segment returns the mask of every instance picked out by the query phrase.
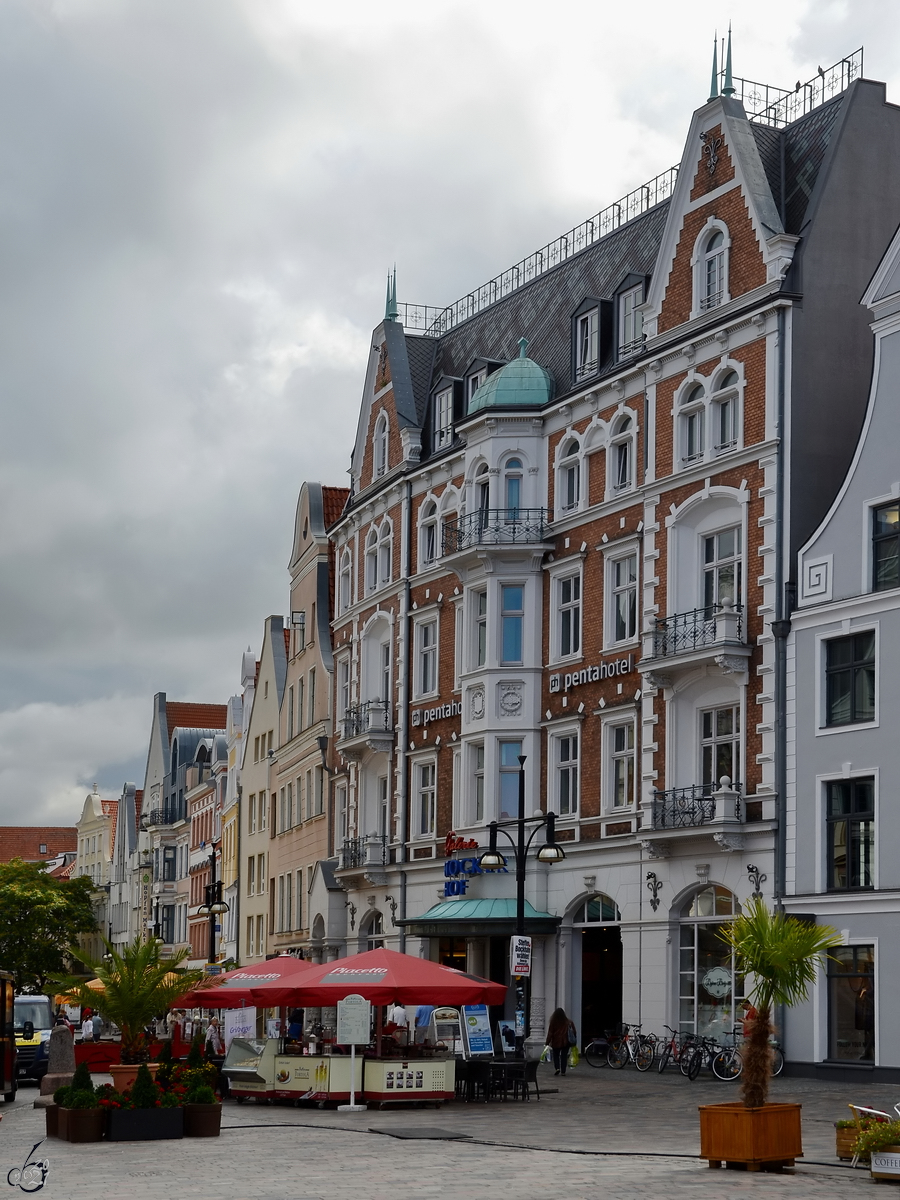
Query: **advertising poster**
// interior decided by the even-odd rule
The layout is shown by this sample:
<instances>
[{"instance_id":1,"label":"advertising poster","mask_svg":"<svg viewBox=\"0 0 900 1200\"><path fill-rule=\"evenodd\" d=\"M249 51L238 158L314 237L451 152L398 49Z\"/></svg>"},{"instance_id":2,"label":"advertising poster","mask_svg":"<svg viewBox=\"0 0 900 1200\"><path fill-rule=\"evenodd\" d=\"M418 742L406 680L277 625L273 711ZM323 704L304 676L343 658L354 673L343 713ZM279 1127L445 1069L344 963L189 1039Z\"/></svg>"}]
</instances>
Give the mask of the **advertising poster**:
<instances>
[{"instance_id":1,"label":"advertising poster","mask_svg":"<svg viewBox=\"0 0 900 1200\"><path fill-rule=\"evenodd\" d=\"M462 1025L467 1057L479 1055L492 1055L494 1050L488 1010L485 1004L470 1006L464 1006L462 1010L463 1017Z\"/></svg>"},{"instance_id":2,"label":"advertising poster","mask_svg":"<svg viewBox=\"0 0 900 1200\"><path fill-rule=\"evenodd\" d=\"M256 1036L256 1007L246 1007L237 1009L225 1010L223 1020L223 1033L226 1053L233 1038L251 1038Z\"/></svg>"}]
</instances>

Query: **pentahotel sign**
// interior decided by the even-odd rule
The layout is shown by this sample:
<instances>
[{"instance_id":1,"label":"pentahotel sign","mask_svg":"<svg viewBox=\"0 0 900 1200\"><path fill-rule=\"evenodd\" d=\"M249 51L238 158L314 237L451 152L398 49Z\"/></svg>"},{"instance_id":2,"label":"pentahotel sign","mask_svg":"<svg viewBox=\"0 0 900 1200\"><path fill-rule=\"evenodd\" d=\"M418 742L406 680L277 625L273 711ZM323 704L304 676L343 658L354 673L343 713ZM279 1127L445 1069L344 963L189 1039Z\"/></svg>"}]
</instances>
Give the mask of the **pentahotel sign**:
<instances>
[{"instance_id":1,"label":"pentahotel sign","mask_svg":"<svg viewBox=\"0 0 900 1200\"><path fill-rule=\"evenodd\" d=\"M572 688L630 674L635 668L633 653L623 658L586 667L570 672L550 675L549 688L550 693L568 692Z\"/></svg>"},{"instance_id":2,"label":"pentahotel sign","mask_svg":"<svg viewBox=\"0 0 900 1200\"><path fill-rule=\"evenodd\" d=\"M413 726L427 726L430 722L460 716L462 712L461 702L455 701L430 708L413 710L411 716L411 722Z\"/></svg>"}]
</instances>

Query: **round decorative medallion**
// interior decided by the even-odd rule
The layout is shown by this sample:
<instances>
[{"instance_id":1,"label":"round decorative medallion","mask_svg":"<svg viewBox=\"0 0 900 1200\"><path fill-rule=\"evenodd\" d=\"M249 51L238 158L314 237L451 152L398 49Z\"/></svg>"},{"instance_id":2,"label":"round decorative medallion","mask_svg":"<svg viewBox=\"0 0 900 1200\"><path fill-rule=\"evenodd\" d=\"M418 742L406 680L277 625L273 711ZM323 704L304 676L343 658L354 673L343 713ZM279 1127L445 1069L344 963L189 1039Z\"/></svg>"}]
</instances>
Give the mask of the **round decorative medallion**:
<instances>
[{"instance_id":1,"label":"round decorative medallion","mask_svg":"<svg viewBox=\"0 0 900 1200\"><path fill-rule=\"evenodd\" d=\"M479 688L472 691L470 705L472 718L477 720L483 718L485 711L485 695L484 690Z\"/></svg>"},{"instance_id":2,"label":"round decorative medallion","mask_svg":"<svg viewBox=\"0 0 900 1200\"><path fill-rule=\"evenodd\" d=\"M504 715L513 716L518 714L522 707L523 700L520 690L513 688L507 688L501 693L499 702L501 711Z\"/></svg>"}]
</instances>

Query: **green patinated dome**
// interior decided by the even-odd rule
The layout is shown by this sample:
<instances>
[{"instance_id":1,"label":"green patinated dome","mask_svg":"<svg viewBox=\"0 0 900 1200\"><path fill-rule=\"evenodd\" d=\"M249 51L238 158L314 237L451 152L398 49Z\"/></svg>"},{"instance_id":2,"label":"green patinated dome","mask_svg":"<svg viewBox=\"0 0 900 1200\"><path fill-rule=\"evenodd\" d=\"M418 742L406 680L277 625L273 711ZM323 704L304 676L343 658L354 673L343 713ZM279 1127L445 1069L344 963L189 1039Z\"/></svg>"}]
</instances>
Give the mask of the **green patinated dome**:
<instances>
[{"instance_id":1,"label":"green patinated dome","mask_svg":"<svg viewBox=\"0 0 900 1200\"><path fill-rule=\"evenodd\" d=\"M519 342L520 356L488 376L486 380L476 391L469 403L467 416L491 407L521 408L541 407L552 398L553 384L550 375L544 368L526 356L528 341L523 337Z\"/></svg>"}]
</instances>

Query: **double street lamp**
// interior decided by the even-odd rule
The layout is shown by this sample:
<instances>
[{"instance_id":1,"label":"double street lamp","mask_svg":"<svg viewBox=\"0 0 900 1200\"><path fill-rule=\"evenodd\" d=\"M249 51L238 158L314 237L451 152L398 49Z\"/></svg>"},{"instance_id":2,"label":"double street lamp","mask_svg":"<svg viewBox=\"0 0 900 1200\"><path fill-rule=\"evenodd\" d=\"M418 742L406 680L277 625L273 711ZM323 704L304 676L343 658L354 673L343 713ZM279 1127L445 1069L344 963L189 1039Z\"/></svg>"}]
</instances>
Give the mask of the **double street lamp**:
<instances>
[{"instance_id":1,"label":"double street lamp","mask_svg":"<svg viewBox=\"0 0 900 1200\"><path fill-rule=\"evenodd\" d=\"M217 958L216 947L216 931L217 921L220 916L230 911L230 907L223 899L223 882L215 880L215 855L216 849L213 845L210 860L211 872L210 881L205 887L205 903L198 908L198 914L209 917L209 931L207 973L210 973L209 968L216 965Z\"/></svg>"}]
</instances>

